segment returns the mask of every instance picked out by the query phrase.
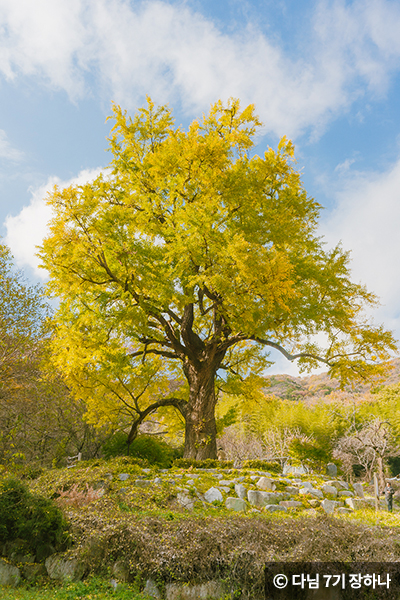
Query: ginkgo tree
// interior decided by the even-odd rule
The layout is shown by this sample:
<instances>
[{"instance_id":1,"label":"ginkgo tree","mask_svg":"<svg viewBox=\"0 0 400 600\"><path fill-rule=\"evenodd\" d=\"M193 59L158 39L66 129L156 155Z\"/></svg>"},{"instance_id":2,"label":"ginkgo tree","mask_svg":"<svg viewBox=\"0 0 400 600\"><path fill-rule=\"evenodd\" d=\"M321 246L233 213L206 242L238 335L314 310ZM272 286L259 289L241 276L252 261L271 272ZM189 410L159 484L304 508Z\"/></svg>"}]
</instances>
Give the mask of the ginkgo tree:
<instances>
[{"instance_id":1,"label":"ginkgo tree","mask_svg":"<svg viewBox=\"0 0 400 600\"><path fill-rule=\"evenodd\" d=\"M170 108L149 101L133 118L114 105L114 124L109 142L113 157L110 168L91 183L52 191L48 200L54 215L39 256L50 275L49 291L59 299L55 356L72 389L87 401L89 418L99 423L125 416L132 423L127 443L133 440L141 423L161 407L174 406L185 422L185 457L201 459L216 456L216 381L219 376L225 388L249 376L255 381L269 363L266 349L274 348L306 370L324 362L331 373L345 381L378 373L396 345L391 333L366 321L365 310L377 301L363 286L350 281L348 254L339 247L326 251L316 229L320 205L306 194L294 164L293 144L283 138L276 151L268 149L262 157L252 153L255 136L261 125L252 104L241 111L239 101L217 102L206 116L193 122L187 131L175 126ZM323 338L320 348L315 340Z\"/></svg>"}]
</instances>

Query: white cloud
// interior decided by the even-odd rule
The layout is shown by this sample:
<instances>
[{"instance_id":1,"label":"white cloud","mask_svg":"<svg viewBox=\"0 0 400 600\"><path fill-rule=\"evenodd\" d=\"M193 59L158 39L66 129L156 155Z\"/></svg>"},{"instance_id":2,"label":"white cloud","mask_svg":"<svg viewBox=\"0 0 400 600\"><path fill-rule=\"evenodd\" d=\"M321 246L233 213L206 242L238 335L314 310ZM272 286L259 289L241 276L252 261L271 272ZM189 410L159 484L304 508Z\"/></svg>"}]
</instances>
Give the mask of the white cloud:
<instances>
[{"instance_id":1,"label":"white cloud","mask_svg":"<svg viewBox=\"0 0 400 600\"><path fill-rule=\"evenodd\" d=\"M5 225L7 232L4 242L11 250L16 262L20 266L29 266L33 268L35 275L43 279L47 279L47 274L45 270L39 268L40 259L36 256L37 246L41 244L48 231L48 223L52 216L51 209L46 203L46 197L48 193L52 191L56 184L60 189L72 185L81 185L94 179L100 174L101 169L82 170L78 176L66 182L61 181L58 177L50 177L46 183L35 190L31 190L31 200L29 205L24 207L17 216L9 216L6 218Z\"/></svg>"},{"instance_id":2,"label":"white cloud","mask_svg":"<svg viewBox=\"0 0 400 600\"><path fill-rule=\"evenodd\" d=\"M347 171L340 182L341 189L336 192L336 209L325 217L320 229L331 247L342 241L344 249L351 250L352 279L367 285L368 289L378 295L382 306L374 311L376 321L385 323L386 327L396 330L396 336L400 339L400 316L399 309L400 287L399 269L400 259L400 237L399 233L400 213L400 159L384 173L364 173Z\"/></svg>"},{"instance_id":3,"label":"white cloud","mask_svg":"<svg viewBox=\"0 0 400 600\"><path fill-rule=\"evenodd\" d=\"M166 1L88 0L0 0L0 69L5 77L31 76L40 77L50 85L65 90L74 100L86 93L97 93L100 87L107 103L111 97L130 109L142 103L144 94L149 93L157 102L178 101L192 114L204 109L217 98L240 97L245 103L254 101L268 131L293 137L308 128L320 132L333 114L347 109L355 98L369 90L376 94L385 94L392 71L399 69L400 47L400 6L388 0L360 0L349 4L336 0L316 2L315 18L308 31L304 31L303 45L295 55L290 56L254 24L245 24L242 30L231 34L222 33L211 21L182 4L170 4Z\"/></svg>"},{"instance_id":4,"label":"white cloud","mask_svg":"<svg viewBox=\"0 0 400 600\"><path fill-rule=\"evenodd\" d=\"M20 161L23 157L23 153L16 149L12 147L12 146L8 140L6 132L0 128L0 158L12 161Z\"/></svg>"}]
</instances>

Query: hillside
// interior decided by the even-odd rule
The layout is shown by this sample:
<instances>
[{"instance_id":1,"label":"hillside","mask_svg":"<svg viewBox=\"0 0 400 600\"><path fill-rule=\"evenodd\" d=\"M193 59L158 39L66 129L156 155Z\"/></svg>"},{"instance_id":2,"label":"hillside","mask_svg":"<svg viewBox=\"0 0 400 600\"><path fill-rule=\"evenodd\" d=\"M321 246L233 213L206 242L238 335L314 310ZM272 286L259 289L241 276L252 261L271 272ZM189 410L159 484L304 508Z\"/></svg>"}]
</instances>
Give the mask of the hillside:
<instances>
[{"instance_id":1,"label":"hillside","mask_svg":"<svg viewBox=\"0 0 400 600\"><path fill-rule=\"evenodd\" d=\"M340 391L340 383L338 379L331 379L326 372L321 374L299 377L293 377L289 375L273 375L266 378L266 386L264 389L264 393L291 400L300 400L311 401L320 400ZM391 370L386 376L376 381L365 383L360 383L353 387L345 386L344 391L351 394L366 394L379 387L385 385L393 385L400 382L400 359L394 359L391 363Z\"/></svg>"},{"instance_id":2,"label":"hillside","mask_svg":"<svg viewBox=\"0 0 400 600\"><path fill-rule=\"evenodd\" d=\"M3 546L3 571L13 569L15 584L21 576L32 583L36 579L42 588L50 578L66 582L96 575L118 587L123 582L136 582L138 591L148 593L135 597L171 600L186 600L205 597L225 600L239 597L254 600L263 598L264 565L269 561L296 561L333 560L341 562L358 561L398 561L400 547L398 507L392 515L383 510L377 519L369 486L350 485L339 478L320 475L285 476L252 469L210 468L145 468L132 459L123 457L109 461L86 461L71 469L51 469L29 483L31 490L49 498L58 498L70 525L69 549L60 552L48 545L42 557L16 555L22 540L16 540Z\"/></svg>"}]
</instances>

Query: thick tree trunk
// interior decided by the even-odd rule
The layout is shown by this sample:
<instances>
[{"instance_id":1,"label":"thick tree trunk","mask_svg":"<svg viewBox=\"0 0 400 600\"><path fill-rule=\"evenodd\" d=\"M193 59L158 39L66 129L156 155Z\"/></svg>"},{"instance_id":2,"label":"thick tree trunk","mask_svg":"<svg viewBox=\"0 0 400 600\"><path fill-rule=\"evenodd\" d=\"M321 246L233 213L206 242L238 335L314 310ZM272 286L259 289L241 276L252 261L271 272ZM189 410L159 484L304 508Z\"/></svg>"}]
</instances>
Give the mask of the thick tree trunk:
<instances>
[{"instance_id":1,"label":"thick tree trunk","mask_svg":"<svg viewBox=\"0 0 400 600\"><path fill-rule=\"evenodd\" d=\"M213 364L203 365L201 369L195 369L193 365L185 365L184 370L189 383L189 401L186 412L185 443L184 457L199 460L210 458L217 459L216 433L215 412L216 399L215 390L215 380L218 364L212 363Z\"/></svg>"}]
</instances>

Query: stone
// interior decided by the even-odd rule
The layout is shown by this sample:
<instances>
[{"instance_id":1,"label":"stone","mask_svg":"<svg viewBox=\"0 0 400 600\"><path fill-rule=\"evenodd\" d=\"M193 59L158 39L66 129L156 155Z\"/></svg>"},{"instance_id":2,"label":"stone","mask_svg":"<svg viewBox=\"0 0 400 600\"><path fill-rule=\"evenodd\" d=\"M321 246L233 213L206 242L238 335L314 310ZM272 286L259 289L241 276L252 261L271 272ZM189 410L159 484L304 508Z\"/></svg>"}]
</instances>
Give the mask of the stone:
<instances>
[{"instance_id":1,"label":"stone","mask_svg":"<svg viewBox=\"0 0 400 600\"><path fill-rule=\"evenodd\" d=\"M190 486L195 484L195 483L194 479L188 479L186 482L186 484Z\"/></svg>"},{"instance_id":2,"label":"stone","mask_svg":"<svg viewBox=\"0 0 400 600\"><path fill-rule=\"evenodd\" d=\"M224 597L225 591L223 584L217 581L210 581L205 583L197 585L191 585L179 583L174 583L166 584L165 589L165 600L219 600Z\"/></svg>"},{"instance_id":3,"label":"stone","mask_svg":"<svg viewBox=\"0 0 400 600\"><path fill-rule=\"evenodd\" d=\"M233 482L229 480L220 480L218 484L218 486L225 486L229 488L232 484Z\"/></svg>"},{"instance_id":4,"label":"stone","mask_svg":"<svg viewBox=\"0 0 400 600\"><path fill-rule=\"evenodd\" d=\"M21 577L20 570L16 567L8 563L2 559L0 559L0 586L4 586L15 587L19 584Z\"/></svg>"},{"instance_id":5,"label":"stone","mask_svg":"<svg viewBox=\"0 0 400 600\"><path fill-rule=\"evenodd\" d=\"M54 554L46 559L45 564L47 572L50 578L65 582L70 581L80 581L82 578L85 570L84 565L74 558L70 559L61 554Z\"/></svg>"},{"instance_id":6,"label":"stone","mask_svg":"<svg viewBox=\"0 0 400 600\"><path fill-rule=\"evenodd\" d=\"M265 505L264 509L269 512L287 512L287 508L284 506L273 504L269 504Z\"/></svg>"},{"instance_id":7,"label":"stone","mask_svg":"<svg viewBox=\"0 0 400 600\"><path fill-rule=\"evenodd\" d=\"M128 582L129 580L129 567L126 563L121 560L117 560L113 566L112 571L112 573L115 578L116 579L121 582Z\"/></svg>"},{"instance_id":8,"label":"stone","mask_svg":"<svg viewBox=\"0 0 400 600\"><path fill-rule=\"evenodd\" d=\"M152 483L150 480L138 479L134 481L134 485L138 487L150 487Z\"/></svg>"},{"instance_id":9,"label":"stone","mask_svg":"<svg viewBox=\"0 0 400 600\"><path fill-rule=\"evenodd\" d=\"M128 473L122 473L118 475L119 479L122 481L126 481L130 476L130 474Z\"/></svg>"},{"instance_id":10,"label":"stone","mask_svg":"<svg viewBox=\"0 0 400 600\"><path fill-rule=\"evenodd\" d=\"M342 489L349 489L349 484L346 482L342 480L337 480Z\"/></svg>"},{"instance_id":11,"label":"stone","mask_svg":"<svg viewBox=\"0 0 400 600\"><path fill-rule=\"evenodd\" d=\"M303 475L308 473L308 468L302 465L300 466L292 466L289 464L285 464L284 468L283 469L283 475L291 474L296 475Z\"/></svg>"},{"instance_id":12,"label":"stone","mask_svg":"<svg viewBox=\"0 0 400 600\"><path fill-rule=\"evenodd\" d=\"M321 502L317 499L314 498L309 500L309 504L314 508L316 508L320 506L321 504Z\"/></svg>"},{"instance_id":13,"label":"stone","mask_svg":"<svg viewBox=\"0 0 400 600\"><path fill-rule=\"evenodd\" d=\"M358 510L367 508L369 505L364 499L352 497L345 498L345 500L347 506L353 510Z\"/></svg>"},{"instance_id":14,"label":"stone","mask_svg":"<svg viewBox=\"0 0 400 600\"><path fill-rule=\"evenodd\" d=\"M28 564L24 564L21 568L21 573L24 579L29 582L35 582L39 578L47 575L47 571L45 565L40 563L32 563Z\"/></svg>"},{"instance_id":15,"label":"stone","mask_svg":"<svg viewBox=\"0 0 400 600\"><path fill-rule=\"evenodd\" d=\"M350 508L340 507L336 509L336 512L340 514L348 514L352 513L352 510Z\"/></svg>"},{"instance_id":16,"label":"stone","mask_svg":"<svg viewBox=\"0 0 400 600\"><path fill-rule=\"evenodd\" d=\"M145 473L150 473L151 471L151 469L149 468L142 468L142 471Z\"/></svg>"},{"instance_id":17,"label":"stone","mask_svg":"<svg viewBox=\"0 0 400 600\"><path fill-rule=\"evenodd\" d=\"M245 499L247 496L247 489L240 483L239 483L235 485L235 492L240 499Z\"/></svg>"},{"instance_id":18,"label":"stone","mask_svg":"<svg viewBox=\"0 0 400 600\"><path fill-rule=\"evenodd\" d=\"M252 475L251 474L250 479L254 481L259 479L259 476L257 475Z\"/></svg>"},{"instance_id":19,"label":"stone","mask_svg":"<svg viewBox=\"0 0 400 600\"><path fill-rule=\"evenodd\" d=\"M214 476L219 479L223 479L223 474L218 473Z\"/></svg>"},{"instance_id":20,"label":"stone","mask_svg":"<svg viewBox=\"0 0 400 600\"><path fill-rule=\"evenodd\" d=\"M154 480L155 485L156 484L160 484L162 483L162 479L160 477L156 477Z\"/></svg>"},{"instance_id":21,"label":"stone","mask_svg":"<svg viewBox=\"0 0 400 600\"><path fill-rule=\"evenodd\" d=\"M324 510L327 514L332 514L334 511L336 507L336 502L325 498L321 503L321 505Z\"/></svg>"},{"instance_id":22,"label":"stone","mask_svg":"<svg viewBox=\"0 0 400 600\"><path fill-rule=\"evenodd\" d=\"M162 597L160 592L156 584L153 579L148 579L144 588L143 593L146 596L153 599L160 600L161 600Z\"/></svg>"},{"instance_id":23,"label":"stone","mask_svg":"<svg viewBox=\"0 0 400 600\"><path fill-rule=\"evenodd\" d=\"M304 481L303 483L302 481L301 487L310 489L314 489L312 488L314 487L312 483L308 481Z\"/></svg>"},{"instance_id":24,"label":"stone","mask_svg":"<svg viewBox=\"0 0 400 600\"><path fill-rule=\"evenodd\" d=\"M326 474L331 477L336 477L337 475L337 466L333 463L328 463L326 466Z\"/></svg>"},{"instance_id":25,"label":"stone","mask_svg":"<svg viewBox=\"0 0 400 600\"><path fill-rule=\"evenodd\" d=\"M229 493L231 491L230 487L224 486L219 485L218 488L219 489L225 493Z\"/></svg>"},{"instance_id":26,"label":"stone","mask_svg":"<svg viewBox=\"0 0 400 600\"><path fill-rule=\"evenodd\" d=\"M287 508L298 508L302 506L302 502L293 500L288 500L284 501L280 501L278 505L283 506Z\"/></svg>"},{"instance_id":27,"label":"stone","mask_svg":"<svg viewBox=\"0 0 400 600\"><path fill-rule=\"evenodd\" d=\"M99 480L92 485L94 486L92 486L95 491L103 492L104 494L105 490L107 493L110 489L110 483L109 481Z\"/></svg>"},{"instance_id":28,"label":"stone","mask_svg":"<svg viewBox=\"0 0 400 600\"><path fill-rule=\"evenodd\" d=\"M248 500L251 505L262 508L268 504L276 504L280 501L278 495L272 492L268 492L256 490L249 490L247 493Z\"/></svg>"},{"instance_id":29,"label":"stone","mask_svg":"<svg viewBox=\"0 0 400 600\"><path fill-rule=\"evenodd\" d=\"M322 487L322 490L324 494L329 495L327 494L332 495L335 497L338 495L338 491L336 487L328 484L324 484Z\"/></svg>"},{"instance_id":30,"label":"stone","mask_svg":"<svg viewBox=\"0 0 400 600\"><path fill-rule=\"evenodd\" d=\"M311 495L317 497L321 499L323 498L323 492L320 490L314 488L302 487L304 488L300 488L299 493L301 495Z\"/></svg>"},{"instance_id":31,"label":"stone","mask_svg":"<svg viewBox=\"0 0 400 600\"><path fill-rule=\"evenodd\" d=\"M257 482L256 484L259 489L264 490L268 490L273 491L277 488L276 487L275 483L270 479L266 477L261 477Z\"/></svg>"},{"instance_id":32,"label":"stone","mask_svg":"<svg viewBox=\"0 0 400 600\"><path fill-rule=\"evenodd\" d=\"M220 490L214 487L211 487L206 491L204 495L204 499L209 503L216 501L222 502L223 498L223 497Z\"/></svg>"},{"instance_id":33,"label":"stone","mask_svg":"<svg viewBox=\"0 0 400 600\"><path fill-rule=\"evenodd\" d=\"M192 498L188 495L182 492L177 494L177 500L180 505L181 506L187 510L193 510L194 506L194 499Z\"/></svg>"},{"instance_id":34,"label":"stone","mask_svg":"<svg viewBox=\"0 0 400 600\"><path fill-rule=\"evenodd\" d=\"M355 495L361 498L364 498L364 494L363 487L361 483L354 483L353 486L354 491Z\"/></svg>"},{"instance_id":35,"label":"stone","mask_svg":"<svg viewBox=\"0 0 400 600\"><path fill-rule=\"evenodd\" d=\"M354 495L354 493L352 491L348 490L342 490L338 492L338 496L341 497L353 497Z\"/></svg>"},{"instance_id":36,"label":"stone","mask_svg":"<svg viewBox=\"0 0 400 600\"><path fill-rule=\"evenodd\" d=\"M299 488L294 486L286 486L285 491L287 493L293 495L298 495L299 491Z\"/></svg>"},{"instance_id":37,"label":"stone","mask_svg":"<svg viewBox=\"0 0 400 600\"><path fill-rule=\"evenodd\" d=\"M225 502L226 508L230 510L239 511L246 511L247 509L247 505L245 501L245 500L238 498L232 497L228 497Z\"/></svg>"}]
</instances>

